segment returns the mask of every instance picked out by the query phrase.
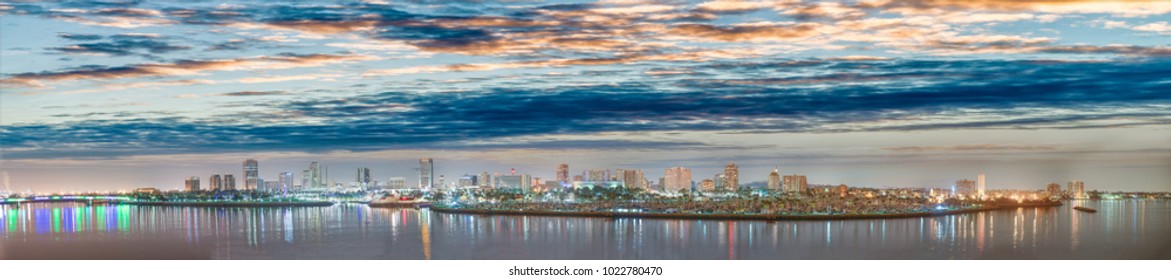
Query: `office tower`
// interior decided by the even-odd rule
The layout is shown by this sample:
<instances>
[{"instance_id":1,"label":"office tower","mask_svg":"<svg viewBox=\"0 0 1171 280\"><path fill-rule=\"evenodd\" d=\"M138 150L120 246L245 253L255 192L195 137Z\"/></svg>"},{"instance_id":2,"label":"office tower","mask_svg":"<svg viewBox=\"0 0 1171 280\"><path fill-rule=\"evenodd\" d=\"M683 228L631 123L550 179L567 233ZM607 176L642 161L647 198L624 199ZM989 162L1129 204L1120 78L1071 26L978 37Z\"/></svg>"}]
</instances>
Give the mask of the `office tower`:
<instances>
[{"instance_id":1,"label":"office tower","mask_svg":"<svg viewBox=\"0 0 1171 280\"><path fill-rule=\"evenodd\" d=\"M268 192L269 190L265 188L266 184L265 185L266 181L264 181L262 177L258 177L254 182L254 185L257 187L251 190L254 191Z\"/></svg>"},{"instance_id":2,"label":"office tower","mask_svg":"<svg viewBox=\"0 0 1171 280\"><path fill-rule=\"evenodd\" d=\"M1084 190L1084 182L1076 180L1068 182L1068 190L1071 196L1075 198L1081 199L1086 197Z\"/></svg>"},{"instance_id":3,"label":"office tower","mask_svg":"<svg viewBox=\"0 0 1171 280\"><path fill-rule=\"evenodd\" d=\"M420 166L419 169L419 187L423 189L432 189L434 181L433 174L434 169L433 166L433 160L430 158L420 158L419 161Z\"/></svg>"},{"instance_id":4,"label":"office tower","mask_svg":"<svg viewBox=\"0 0 1171 280\"><path fill-rule=\"evenodd\" d=\"M611 177L608 169L588 169L588 181L597 182L611 181Z\"/></svg>"},{"instance_id":5,"label":"office tower","mask_svg":"<svg viewBox=\"0 0 1171 280\"><path fill-rule=\"evenodd\" d=\"M404 177L390 177L388 183L388 188L393 189L402 189L406 188L406 178Z\"/></svg>"},{"instance_id":6,"label":"office tower","mask_svg":"<svg viewBox=\"0 0 1171 280\"><path fill-rule=\"evenodd\" d=\"M287 194L289 190L293 187L294 177L294 173L290 172L281 172L278 176L278 184L279 190L283 195ZM269 190L272 191L277 191L275 190Z\"/></svg>"},{"instance_id":7,"label":"office tower","mask_svg":"<svg viewBox=\"0 0 1171 280\"><path fill-rule=\"evenodd\" d=\"M479 185L477 180L477 176L476 175L464 174L459 180L459 187L476 187Z\"/></svg>"},{"instance_id":8,"label":"office tower","mask_svg":"<svg viewBox=\"0 0 1171 280\"><path fill-rule=\"evenodd\" d=\"M236 183L233 174L224 174L223 177L223 190L235 190L236 188Z\"/></svg>"},{"instance_id":9,"label":"office tower","mask_svg":"<svg viewBox=\"0 0 1171 280\"><path fill-rule=\"evenodd\" d=\"M622 181L626 188L646 189L645 181L645 177L643 171L635 169L636 170L622 170Z\"/></svg>"},{"instance_id":10,"label":"office tower","mask_svg":"<svg viewBox=\"0 0 1171 280\"><path fill-rule=\"evenodd\" d=\"M778 191L780 190L780 176L777 169L775 167L774 169L768 176L768 180L767 189Z\"/></svg>"},{"instance_id":11,"label":"office tower","mask_svg":"<svg viewBox=\"0 0 1171 280\"><path fill-rule=\"evenodd\" d=\"M314 189L322 187L321 166L318 162L311 162L309 169L309 183L308 188L314 188Z\"/></svg>"},{"instance_id":12,"label":"office tower","mask_svg":"<svg viewBox=\"0 0 1171 280\"><path fill-rule=\"evenodd\" d=\"M713 178L714 188L717 189L721 190L725 190L728 188L728 184L727 179L725 173L718 173L713 176Z\"/></svg>"},{"instance_id":13,"label":"office tower","mask_svg":"<svg viewBox=\"0 0 1171 280\"><path fill-rule=\"evenodd\" d=\"M188 192L195 192L200 190L200 186L199 177L195 176L190 176L192 177L188 177L185 181L185 191Z\"/></svg>"},{"instance_id":14,"label":"office tower","mask_svg":"<svg viewBox=\"0 0 1171 280\"><path fill-rule=\"evenodd\" d=\"M569 169L568 164L562 163L557 166L556 171L556 180L560 182L563 186L569 183Z\"/></svg>"},{"instance_id":15,"label":"office tower","mask_svg":"<svg viewBox=\"0 0 1171 280\"><path fill-rule=\"evenodd\" d=\"M301 183L300 188L309 188L310 186L310 170L306 169L307 170L303 170L301 174L302 178L302 182Z\"/></svg>"},{"instance_id":16,"label":"office tower","mask_svg":"<svg viewBox=\"0 0 1171 280\"><path fill-rule=\"evenodd\" d=\"M526 174L521 174L517 175L511 174L509 175L497 176L498 180L498 185L494 188L505 189L518 189L526 193L531 192L532 190L532 179L530 175Z\"/></svg>"},{"instance_id":17,"label":"office tower","mask_svg":"<svg viewBox=\"0 0 1171 280\"><path fill-rule=\"evenodd\" d=\"M484 171L480 175L478 179L479 187L482 188L490 188L491 186L491 177L488 172Z\"/></svg>"},{"instance_id":18,"label":"office tower","mask_svg":"<svg viewBox=\"0 0 1171 280\"><path fill-rule=\"evenodd\" d=\"M979 197L984 197L985 191L985 174L981 173L982 174L978 174L977 180L976 195Z\"/></svg>"},{"instance_id":19,"label":"office tower","mask_svg":"<svg viewBox=\"0 0 1171 280\"><path fill-rule=\"evenodd\" d=\"M371 181L370 170L369 168L357 168L356 176L355 180L360 185L364 187L368 187Z\"/></svg>"},{"instance_id":20,"label":"office tower","mask_svg":"<svg viewBox=\"0 0 1171 280\"><path fill-rule=\"evenodd\" d=\"M691 171L689 168L681 167L674 167L665 169L664 184L664 191L675 191L686 190L690 191L691 183Z\"/></svg>"},{"instance_id":21,"label":"office tower","mask_svg":"<svg viewBox=\"0 0 1171 280\"><path fill-rule=\"evenodd\" d=\"M737 165L730 161L725 167L725 171L724 172L727 185L726 185L729 190L736 190L740 187L739 182L739 171Z\"/></svg>"},{"instance_id":22,"label":"office tower","mask_svg":"<svg viewBox=\"0 0 1171 280\"><path fill-rule=\"evenodd\" d=\"M1053 196L1059 196L1061 193L1061 185L1058 183L1049 183L1046 188L1048 195Z\"/></svg>"},{"instance_id":23,"label":"office tower","mask_svg":"<svg viewBox=\"0 0 1171 280\"><path fill-rule=\"evenodd\" d=\"M701 191L710 192L715 190L715 181L712 179L705 179L701 181L700 185L700 189Z\"/></svg>"},{"instance_id":24,"label":"office tower","mask_svg":"<svg viewBox=\"0 0 1171 280\"><path fill-rule=\"evenodd\" d=\"M783 176L782 181L782 187L783 191L790 193L806 193L808 190L806 176L802 175L787 175Z\"/></svg>"},{"instance_id":25,"label":"office tower","mask_svg":"<svg viewBox=\"0 0 1171 280\"><path fill-rule=\"evenodd\" d=\"M971 196L976 194L976 190L977 182L972 180L967 179L963 179L955 182L955 193L959 195Z\"/></svg>"},{"instance_id":26,"label":"office tower","mask_svg":"<svg viewBox=\"0 0 1171 280\"><path fill-rule=\"evenodd\" d=\"M259 178L258 171L258 162L253 159L247 159L243 161L244 188L246 190L256 190L260 185L258 178Z\"/></svg>"},{"instance_id":27,"label":"office tower","mask_svg":"<svg viewBox=\"0 0 1171 280\"><path fill-rule=\"evenodd\" d=\"M223 190L223 181L221 175L217 174L213 174L209 179L209 183L208 188L213 191L219 191Z\"/></svg>"}]
</instances>

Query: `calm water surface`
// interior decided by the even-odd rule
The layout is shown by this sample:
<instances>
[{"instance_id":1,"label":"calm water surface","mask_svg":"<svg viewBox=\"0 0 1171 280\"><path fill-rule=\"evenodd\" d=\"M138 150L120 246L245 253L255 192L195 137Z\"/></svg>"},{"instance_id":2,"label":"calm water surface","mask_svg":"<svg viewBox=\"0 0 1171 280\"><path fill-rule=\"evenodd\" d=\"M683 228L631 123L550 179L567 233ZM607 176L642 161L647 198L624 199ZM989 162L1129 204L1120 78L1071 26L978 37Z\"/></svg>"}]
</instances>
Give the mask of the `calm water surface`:
<instances>
[{"instance_id":1,"label":"calm water surface","mask_svg":"<svg viewBox=\"0 0 1171 280\"><path fill-rule=\"evenodd\" d=\"M88 206L78 203L29 204L19 208L0 205L0 258L95 258L74 252L89 249L103 251L134 250L185 253L177 258L248 259L1171 259L1171 201L1123 200L1117 201L1076 201L1061 207L998 211L927 218L833 221L713 221L444 214L426 210L370 208L362 205L340 205L318 208L202 208L139 206ZM1095 215L1070 209L1079 204L1100 210Z\"/></svg>"}]
</instances>

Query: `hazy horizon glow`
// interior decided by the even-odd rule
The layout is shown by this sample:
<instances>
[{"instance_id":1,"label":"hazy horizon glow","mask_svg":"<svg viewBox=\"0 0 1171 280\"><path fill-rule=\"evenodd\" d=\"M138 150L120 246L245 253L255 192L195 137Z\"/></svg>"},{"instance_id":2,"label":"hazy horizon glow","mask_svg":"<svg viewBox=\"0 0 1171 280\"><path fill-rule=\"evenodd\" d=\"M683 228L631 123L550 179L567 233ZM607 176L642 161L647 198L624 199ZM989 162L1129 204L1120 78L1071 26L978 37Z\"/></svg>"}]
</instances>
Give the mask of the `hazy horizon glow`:
<instances>
[{"instance_id":1,"label":"hazy horizon glow","mask_svg":"<svg viewBox=\"0 0 1171 280\"><path fill-rule=\"evenodd\" d=\"M0 3L0 191L110 190L147 186L176 190L186 177L240 172L243 159L259 159L261 176L272 181L282 171L300 173L312 160L328 164L337 182L350 182L356 167L370 167L378 181L401 176L413 183L419 156L435 158L436 172L451 181L464 174L522 172L549 180L557 163L569 163L573 175L587 168L637 168L654 182L668 166L692 167L695 181L712 177L730 160L741 165L741 182L763 181L774 167L786 174L808 174L810 183L876 187L941 187L985 173L991 188L1041 188L1049 182L1085 181L1087 189L1171 192L1171 1L950 1L826 1L778 0L774 1L554 1L481 1L438 5L416 2L349 1L302 3L245 0L232 4L164 1L136 2Z\"/></svg>"}]
</instances>

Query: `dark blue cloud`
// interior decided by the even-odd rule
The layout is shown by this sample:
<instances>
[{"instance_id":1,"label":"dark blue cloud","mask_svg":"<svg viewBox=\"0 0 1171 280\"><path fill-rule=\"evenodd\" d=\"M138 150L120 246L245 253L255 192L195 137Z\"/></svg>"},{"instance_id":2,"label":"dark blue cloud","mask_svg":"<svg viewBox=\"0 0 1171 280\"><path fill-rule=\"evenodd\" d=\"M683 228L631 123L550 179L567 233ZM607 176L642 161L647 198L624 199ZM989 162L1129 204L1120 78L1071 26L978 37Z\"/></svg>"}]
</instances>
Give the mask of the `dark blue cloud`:
<instances>
[{"instance_id":1,"label":"dark blue cloud","mask_svg":"<svg viewBox=\"0 0 1171 280\"><path fill-rule=\"evenodd\" d=\"M1158 60L1082 63L986 60L952 61L897 60L864 62L826 61L815 63L766 62L756 66L715 63L691 66L695 69L719 68L765 75L759 78L650 80L591 86L542 86L534 79L527 87L484 87L478 90L421 94L408 91L391 91L340 98L304 99L261 103L254 113L223 115L218 119L184 119L169 117L96 121L72 121L54 125L10 125L0 130L0 142L6 158L45 158L82 155L109 156L148 154L237 152L252 151L358 151L417 148L458 148L460 142L556 134L586 134L603 132L692 131L741 132L828 132L894 130L926 130L968 128L1079 128L1127 125L1163 125L1171 123L1171 114L1162 109L1171 104L1171 60ZM696 143L660 143L649 140L625 142L591 142L599 148L696 146ZM502 143L497 147L556 147L557 141ZM948 115L947 123L902 123L900 119L927 119ZM776 78L766 75L779 69L802 77ZM567 140L564 145L588 146L590 142ZM313 119L313 125L297 125L296 118ZM802 79L812 81L795 85L787 82ZM824 74L826 69L837 69L837 74Z\"/></svg>"}]
</instances>

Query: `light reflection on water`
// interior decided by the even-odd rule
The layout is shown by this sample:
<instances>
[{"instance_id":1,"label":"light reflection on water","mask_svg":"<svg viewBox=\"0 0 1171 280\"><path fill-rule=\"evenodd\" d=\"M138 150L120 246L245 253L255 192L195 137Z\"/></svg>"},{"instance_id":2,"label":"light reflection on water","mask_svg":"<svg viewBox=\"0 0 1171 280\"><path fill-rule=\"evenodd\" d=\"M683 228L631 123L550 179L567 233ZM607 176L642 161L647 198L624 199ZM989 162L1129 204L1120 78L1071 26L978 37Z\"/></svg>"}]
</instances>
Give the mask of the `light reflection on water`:
<instances>
[{"instance_id":1,"label":"light reflection on water","mask_svg":"<svg viewBox=\"0 0 1171 280\"><path fill-rule=\"evenodd\" d=\"M1063 207L1008 210L926 218L833 221L741 221L622 219L450 214L410 209L375 209L349 204L318 208L200 208L112 205L88 206L78 203L26 204L20 208L0 205L0 254L20 255L11 249L13 244L47 244L60 245L119 242L134 244L141 240L170 242L205 252L207 257L219 259L1166 259L1171 257L1171 201L1124 200L1120 201L1074 201ZM1100 210L1095 215L1070 209L1077 204Z\"/></svg>"}]
</instances>

